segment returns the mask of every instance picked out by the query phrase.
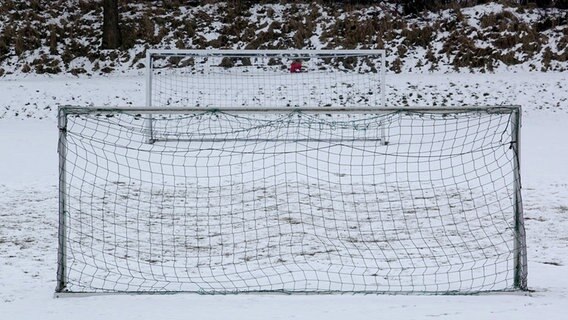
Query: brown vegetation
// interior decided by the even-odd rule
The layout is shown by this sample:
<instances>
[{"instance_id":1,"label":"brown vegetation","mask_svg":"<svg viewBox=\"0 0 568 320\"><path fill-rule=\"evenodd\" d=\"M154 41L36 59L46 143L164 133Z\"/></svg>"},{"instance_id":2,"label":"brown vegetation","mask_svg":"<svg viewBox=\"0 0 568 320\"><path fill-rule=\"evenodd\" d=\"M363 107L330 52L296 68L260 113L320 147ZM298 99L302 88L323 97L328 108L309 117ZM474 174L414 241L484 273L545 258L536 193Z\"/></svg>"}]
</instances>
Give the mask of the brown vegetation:
<instances>
[{"instance_id":1,"label":"brown vegetation","mask_svg":"<svg viewBox=\"0 0 568 320\"><path fill-rule=\"evenodd\" d=\"M470 18L461 7L475 5L480 1L439 1L433 1L406 17L400 5L399 9L374 1L362 1L345 5L335 1L329 2L317 1L313 3L295 1L285 6L274 6L280 1L267 1L255 6L256 1L202 1L201 6L183 1L119 1L121 15L122 45L116 52L106 53L100 50L101 39L102 7L97 1L78 0L75 6L69 6L68 1L7 0L0 3L0 65L5 73L16 71L42 73L68 72L76 75L97 72L111 72L124 62L131 68L144 68L145 49L153 47L186 49L195 48L231 48L264 49L313 48L316 44L325 48L383 48L388 50L390 71L397 72L410 68L437 70L448 63L456 69L490 71L499 64L513 65L539 59L544 70L557 69L568 60L568 13L560 11L530 22L520 16L525 12L534 15L539 4L529 1L522 5L517 1L501 1L508 6L504 11L478 15L479 27L468 24ZM446 11L435 18L425 18L423 10ZM78 58L85 58L93 64L81 67L71 63ZM354 68L348 60L338 64L343 68ZM417 65L409 65L407 57L413 57ZM549 6L559 6L561 1L551 1ZM64 19L61 15L63 11L68 12ZM234 64L246 61L230 61Z\"/></svg>"}]
</instances>

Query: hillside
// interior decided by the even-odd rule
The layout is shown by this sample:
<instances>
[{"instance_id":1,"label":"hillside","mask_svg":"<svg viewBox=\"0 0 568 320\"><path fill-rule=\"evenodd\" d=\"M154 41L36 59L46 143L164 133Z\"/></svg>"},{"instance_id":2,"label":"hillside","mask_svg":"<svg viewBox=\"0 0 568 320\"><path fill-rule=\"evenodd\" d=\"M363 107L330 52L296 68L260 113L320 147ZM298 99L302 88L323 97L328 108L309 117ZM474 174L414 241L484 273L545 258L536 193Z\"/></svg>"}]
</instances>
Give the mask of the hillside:
<instances>
[{"instance_id":1,"label":"hillside","mask_svg":"<svg viewBox=\"0 0 568 320\"><path fill-rule=\"evenodd\" d=\"M23 74L54 74L93 75L119 73L135 74L143 71L146 48L229 48L264 49L383 48L387 50L389 72L467 72L532 71L565 71L568 67L568 10L508 5L493 3L462 8L458 7L415 15L404 15L399 6L382 2L368 4L350 5L330 4L326 2L296 3L275 2L237 6L221 1L190 2L186 6L174 1L121 1L119 10L123 44L119 50L100 50L103 14L100 2L77 0L43 1L31 0L19 1L8 0L0 2L0 76L9 78Z\"/></svg>"}]
</instances>

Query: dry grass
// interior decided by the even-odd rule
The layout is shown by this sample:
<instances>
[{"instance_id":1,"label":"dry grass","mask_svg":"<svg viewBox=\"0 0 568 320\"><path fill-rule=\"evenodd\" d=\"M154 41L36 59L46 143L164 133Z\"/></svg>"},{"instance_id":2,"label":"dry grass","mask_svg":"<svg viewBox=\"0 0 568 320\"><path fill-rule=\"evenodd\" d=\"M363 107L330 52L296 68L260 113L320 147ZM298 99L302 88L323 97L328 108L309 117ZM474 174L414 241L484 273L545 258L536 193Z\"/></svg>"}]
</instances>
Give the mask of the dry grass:
<instances>
[{"instance_id":1,"label":"dry grass","mask_svg":"<svg viewBox=\"0 0 568 320\"><path fill-rule=\"evenodd\" d=\"M251 1L233 1L207 0L202 3L224 4L211 11L191 6L180 0L131 2L123 0L119 3L122 17L121 24L123 41L122 52L137 46L141 48L167 46L178 48L232 48L238 45L250 49L269 49L302 48L312 45L311 39L318 28L322 29L319 41L327 48L385 48L392 51L390 69L397 73L404 66L405 56L419 48L424 48L418 67L425 66L435 71L439 63L451 63L456 69L471 68L489 72L499 61L511 66L540 56L545 69L556 68L559 62L568 61L568 14L549 14L533 24L524 23L517 15L534 9L513 6L501 12L486 14L480 18L481 32L473 31L460 7L471 5L476 1L462 1L462 6L457 6L454 0L433 9L449 8L449 15L441 15L438 20L409 19L393 11L385 12L377 2L346 4L325 1L305 2L263 2L253 7ZM70 8L65 0L46 1L36 0L17 1L6 0L0 2L0 11L5 21L0 27L0 63L16 54L21 60L18 65L22 67L27 60L31 72L47 73L57 69L53 66L40 66L26 58L32 54L50 53L63 71L68 70L70 61L78 57L87 57L91 62L102 62L86 72L94 71L119 60L128 60L123 54L112 56L100 53L99 46L101 32L99 23L96 28L88 17L102 17L102 6L94 1L78 0L76 6ZM129 62L131 66L142 67L138 51ZM202 35L211 31L219 32L219 37L209 41ZM493 44L495 50L475 47L478 42ZM436 52L431 45L438 41L442 41L442 50ZM283 4L284 12L275 10L274 3ZM542 33L556 34L557 42ZM69 12L65 19L60 18L63 11ZM82 74L83 70L74 70L72 74ZM341 67L353 67L346 61ZM186 15L186 10L193 10L194 14ZM60 26L54 25L53 20L60 21ZM266 22L265 18L279 19L284 18ZM179 9L185 5L185 11Z\"/></svg>"},{"instance_id":2,"label":"dry grass","mask_svg":"<svg viewBox=\"0 0 568 320\"><path fill-rule=\"evenodd\" d=\"M389 70L396 73L400 73L402 70L403 63L399 56L397 57L389 67Z\"/></svg>"},{"instance_id":3,"label":"dry grass","mask_svg":"<svg viewBox=\"0 0 568 320\"><path fill-rule=\"evenodd\" d=\"M508 11L503 11L496 13L490 13L485 15L481 17L480 22L480 26L483 28L490 28L494 31L498 31L502 32L508 30L509 26L516 24L519 22L518 18L512 12Z\"/></svg>"},{"instance_id":4,"label":"dry grass","mask_svg":"<svg viewBox=\"0 0 568 320\"><path fill-rule=\"evenodd\" d=\"M102 8L102 6L99 2L95 1L83 0L79 0L78 5L80 11L82 15L93 12L97 13L101 12Z\"/></svg>"},{"instance_id":5,"label":"dry grass","mask_svg":"<svg viewBox=\"0 0 568 320\"><path fill-rule=\"evenodd\" d=\"M57 74L61 72L62 71L59 65L59 61L56 59L50 58L48 55L44 54L39 57L39 58L34 60L32 63L33 67L34 65L35 73L40 74L48 73L49 74Z\"/></svg>"},{"instance_id":6,"label":"dry grass","mask_svg":"<svg viewBox=\"0 0 568 320\"><path fill-rule=\"evenodd\" d=\"M422 28L414 26L407 29L403 29L401 35L405 38L403 43L408 46L418 46L426 48L432 43L434 35L435 30L430 26L426 26Z\"/></svg>"}]
</instances>

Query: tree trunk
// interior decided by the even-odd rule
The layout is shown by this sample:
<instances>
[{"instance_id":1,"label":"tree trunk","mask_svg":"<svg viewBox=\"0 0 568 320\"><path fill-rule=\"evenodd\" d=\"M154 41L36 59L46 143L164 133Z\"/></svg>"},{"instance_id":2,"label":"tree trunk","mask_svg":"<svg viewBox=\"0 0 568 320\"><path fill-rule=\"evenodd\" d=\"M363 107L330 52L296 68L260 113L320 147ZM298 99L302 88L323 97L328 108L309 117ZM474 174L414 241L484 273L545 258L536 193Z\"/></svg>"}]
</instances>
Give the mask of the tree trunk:
<instances>
[{"instance_id":1,"label":"tree trunk","mask_svg":"<svg viewBox=\"0 0 568 320\"><path fill-rule=\"evenodd\" d=\"M118 4L118 0L103 0L103 28L102 49L117 49L122 43L121 35L119 27L119 19Z\"/></svg>"}]
</instances>

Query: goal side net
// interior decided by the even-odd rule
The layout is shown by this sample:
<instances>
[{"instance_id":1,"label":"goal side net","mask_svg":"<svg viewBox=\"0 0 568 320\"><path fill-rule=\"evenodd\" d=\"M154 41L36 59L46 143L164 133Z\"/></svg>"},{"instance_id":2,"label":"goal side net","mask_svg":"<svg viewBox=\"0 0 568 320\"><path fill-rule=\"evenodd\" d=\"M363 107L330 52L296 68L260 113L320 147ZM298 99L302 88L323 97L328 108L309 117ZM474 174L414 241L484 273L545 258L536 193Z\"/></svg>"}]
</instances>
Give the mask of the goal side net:
<instances>
[{"instance_id":1,"label":"goal side net","mask_svg":"<svg viewBox=\"0 0 568 320\"><path fill-rule=\"evenodd\" d=\"M527 263L520 191L519 160L519 107L444 109L295 109L226 109L204 110L196 108L90 108L61 107L59 116L60 194L59 254L57 292L128 292L149 293L172 292L223 293L256 292L317 293L412 293L459 294L526 289ZM145 122L152 116L155 133L167 139L146 144ZM378 136L385 127L392 143L383 146Z\"/></svg>"}]
</instances>

